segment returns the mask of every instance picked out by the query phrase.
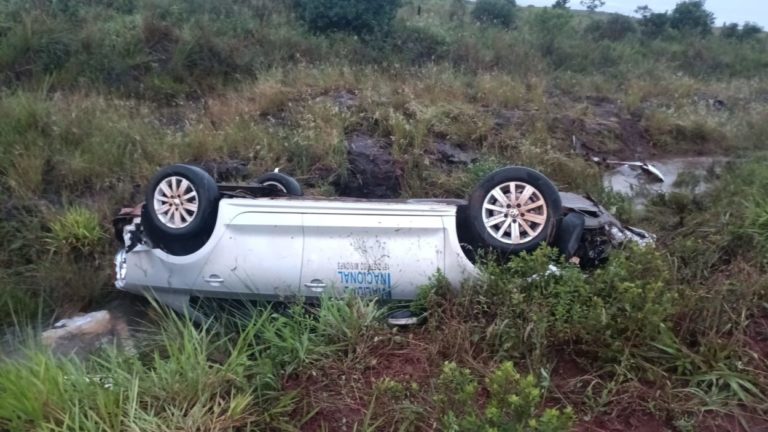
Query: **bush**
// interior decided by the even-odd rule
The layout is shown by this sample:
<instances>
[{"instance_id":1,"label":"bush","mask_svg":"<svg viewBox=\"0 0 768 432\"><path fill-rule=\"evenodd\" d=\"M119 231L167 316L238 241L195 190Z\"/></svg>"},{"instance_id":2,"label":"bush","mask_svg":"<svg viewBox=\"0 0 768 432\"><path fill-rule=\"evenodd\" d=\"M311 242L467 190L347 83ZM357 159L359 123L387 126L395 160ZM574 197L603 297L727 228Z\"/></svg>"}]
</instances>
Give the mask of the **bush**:
<instances>
[{"instance_id":1,"label":"bush","mask_svg":"<svg viewBox=\"0 0 768 432\"><path fill-rule=\"evenodd\" d=\"M435 398L441 415L441 430L450 431L530 431L553 432L569 430L574 417L570 408L564 411L548 408L541 415L537 415L536 411L543 396L536 379L533 375L520 376L511 362L501 363L484 382L489 395L482 410L479 405L479 384L468 369L458 367L454 362L444 363L437 385L438 393Z\"/></svg>"},{"instance_id":2,"label":"bush","mask_svg":"<svg viewBox=\"0 0 768 432\"><path fill-rule=\"evenodd\" d=\"M670 16L666 13L649 13L642 18L640 22L641 34L645 37L651 39L655 39L660 37L668 30L670 22Z\"/></svg>"},{"instance_id":3,"label":"bush","mask_svg":"<svg viewBox=\"0 0 768 432\"><path fill-rule=\"evenodd\" d=\"M313 31L321 33L336 32L344 32L354 34L363 37L369 37L377 34L388 33L391 29L400 1L396 0L296 0L296 10L299 18Z\"/></svg>"},{"instance_id":4,"label":"bush","mask_svg":"<svg viewBox=\"0 0 768 432\"><path fill-rule=\"evenodd\" d=\"M729 23L731 24L724 25L720 33L720 36L729 39L736 39L740 36L739 25L736 23Z\"/></svg>"},{"instance_id":5,"label":"bush","mask_svg":"<svg viewBox=\"0 0 768 432\"><path fill-rule=\"evenodd\" d=\"M607 264L587 277L576 266L559 263L557 271L551 271L550 264L558 253L541 247L532 254L525 254L512 259L504 265L490 263L483 266L486 276L482 282L466 290L470 300L474 320L485 321L481 329L487 348L502 359L513 358L523 354L536 366L536 362L551 347L576 344L593 349L605 356L618 355L630 346L653 341L660 327L673 314L675 294L668 286L669 276L668 262L658 252L651 249L631 248L614 252Z\"/></svg>"},{"instance_id":6,"label":"bush","mask_svg":"<svg viewBox=\"0 0 768 432\"><path fill-rule=\"evenodd\" d=\"M484 24L488 24L500 26L506 28L510 28L514 25L516 14L516 2L513 0L478 0L472 12L472 17L478 22Z\"/></svg>"},{"instance_id":7,"label":"bush","mask_svg":"<svg viewBox=\"0 0 768 432\"><path fill-rule=\"evenodd\" d=\"M406 63L418 65L443 60L448 56L449 50L449 43L447 37L441 32L431 27L424 26L404 25L398 27L393 38L393 44L396 52L405 57Z\"/></svg>"},{"instance_id":8,"label":"bush","mask_svg":"<svg viewBox=\"0 0 768 432\"><path fill-rule=\"evenodd\" d=\"M596 40L620 41L637 32L637 27L633 19L623 15L617 14L612 14L609 18L603 21L598 19L592 20L585 28L586 33Z\"/></svg>"},{"instance_id":9,"label":"bush","mask_svg":"<svg viewBox=\"0 0 768 432\"><path fill-rule=\"evenodd\" d=\"M762 34L763 28L755 23L745 22L742 27L739 37L740 40L750 40L755 38Z\"/></svg>"},{"instance_id":10,"label":"bush","mask_svg":"<svg viewBox=\"0 0 768 432\"><path fill-rule=\"evenodd\" d=\"M741 41L751 40L756 38L763 32L763 28L755 23L745 22L740 30L738 23L732 23L724 25L720 33L720 36L727 39L733 39Z\"/></svg>"},{"instance_id":11,"label":"bush","mask_svg":"<svg viewBox=\"0 0 768 432\"><path fill-rule=\"evenodd\" d=\"M534 45L545 59L556 68L560 67L568 62L571 57L566 48L572 43L574 30L573 28L574 14L567 10L543 8L534 12L528 22L530 26L529 32L532 36Z\"/></svg>"},{"instance_id":12,"label":"bush","mask_svg":"<svg viewBox=\"0 0 768 432\"><path fill-rule=\"evenodd\" d=\"M671 13L669 23L672 28L679 31L696 33L702 35L707 35L712 33L712 26L714 22L714 17L713 13L705 9L703 0L688 0L678 3Z\"/></svg>"}]
</instances>

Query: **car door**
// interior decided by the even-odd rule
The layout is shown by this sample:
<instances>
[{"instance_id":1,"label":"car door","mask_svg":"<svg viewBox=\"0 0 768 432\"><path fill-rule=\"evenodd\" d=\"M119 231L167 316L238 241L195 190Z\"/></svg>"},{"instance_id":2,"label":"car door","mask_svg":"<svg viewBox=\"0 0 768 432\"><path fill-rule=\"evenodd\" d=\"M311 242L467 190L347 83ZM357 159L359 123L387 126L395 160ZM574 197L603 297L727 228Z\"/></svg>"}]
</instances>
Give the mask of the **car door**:
<instances>
[{"instance_id":1,"label":"car door","mask_svg":"<svg viewBox=\"0 0 768 432\"><path fill-rule=\"evenodd\" d=\"M415 297L418 287L429 282L431 276L444 266L444 246L445 238L442 220L438 215L423 215L407 212L377 212L375 208L369 214L359 214L366 209L361 203L359 208L332 209L337 212L323 213L321 208L318 212L304 214L304 234L305 242L301 277L302 289L305 296L316 296L326 292L337 295L347 292L365 296L376 296L385 299L411 299Z\"/></svg>"},{"instance_id":2,"label":"car door","mask_svg":"<svg viewBox=\"0 0 768 432\"><path fill-rule=\"evenodd\" d=\"M198 285L203 290L212 291L221 296L242 297L277 298L298 293L303 244L301 214L280 211L269 207L248 209L241 207L248 204L247 199L234 203L235 209L229 209L222 205L220 212L228 213L230 217L224 216L223 220L231 219L225 224L224 231L203 267ZM262 204L252 200L248 200L254 204Z\"/></svg>"}]
</instances>

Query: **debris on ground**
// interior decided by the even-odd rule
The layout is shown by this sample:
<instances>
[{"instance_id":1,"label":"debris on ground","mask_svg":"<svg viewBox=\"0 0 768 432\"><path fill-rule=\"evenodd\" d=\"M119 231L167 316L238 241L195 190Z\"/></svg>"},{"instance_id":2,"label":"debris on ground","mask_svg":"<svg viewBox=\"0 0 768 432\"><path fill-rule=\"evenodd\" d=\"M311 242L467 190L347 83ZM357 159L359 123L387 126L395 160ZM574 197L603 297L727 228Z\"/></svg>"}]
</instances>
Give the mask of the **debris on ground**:
<instances>
[{"instance_id":1,"label":"debris on ground","mask_svg":"<svg viewBox=\"0 0 768 432\"><path fill-rule=\"evenodd\" d=\"M44 331L41 336L41 340L44 346L48 347L55 355L72 356L83 359L102 348L114 346L130 353L136 352L131 329L146 318L148 310L146 301L137 296L121 295L106 305L104 309L78 315L60 320L54 324L52 328Z\"/></svg>"}]
</instances>

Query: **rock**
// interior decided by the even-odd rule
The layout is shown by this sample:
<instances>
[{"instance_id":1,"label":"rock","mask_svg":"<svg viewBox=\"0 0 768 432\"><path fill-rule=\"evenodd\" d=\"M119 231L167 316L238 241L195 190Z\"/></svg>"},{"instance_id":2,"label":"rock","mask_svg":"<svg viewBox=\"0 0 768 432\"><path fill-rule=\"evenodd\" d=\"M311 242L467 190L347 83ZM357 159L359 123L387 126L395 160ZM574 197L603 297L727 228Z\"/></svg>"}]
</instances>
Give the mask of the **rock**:
<instances>
[{"instance_id":1,"label":"rock","mask_svg":"<svg viewBox=\"0 0 768 432\"><path fill-rule=\"evenodd\" d=\"M149 304L146 300L138 296L127 294L120 294L104 306L104 309L78 315L58 321L52 328L42 332L41 339L43 345L49 348L54 354L64 356L74 356L82 360L105 346L115 346L130 353L135 352L134 343L130 328L138 326L145 321Z\"/></svg>"},{"instance_id":2,"label":"rock","mask_svg":"<svg viewBox=\"0 0 768 432\"><path fill-rule=\"evenodd\" d=\"M398 162L393 157L391 153L391 144L380 138L376 138L360 133L356 133L347 138L348 171L346 175L334 181L334 185L341 196L364 198L394 198L399 196L401 188L402 168Z\"/></svg>"},{"instance_id":3,"label":"rock","mask_svg":"<svg viewBox=\"0 0 768 432\"><path fill-rule=\"evenodd\" d=\"M467 165L478 159L477 155L471 152L465 151L458 147L448 142L440 140L435 143L438 158L443 162L449 164L458 164Z\"/></svg>"},{"instance_id":4,"label":"rock","mask_svg":"<svg viewBox=\"0 0 768 432\"><path fill-rule=\"evenodd\" d=\"M126 320L119 319L108 311L102 310L61 320L55 324L54 328L44 331L41 337L43 344L51 349L54 354L67 356L73 355L79 358L83 358L93 353L101 347L118 343L128 350L133 350Z\"/></svg>"}]
</instances>

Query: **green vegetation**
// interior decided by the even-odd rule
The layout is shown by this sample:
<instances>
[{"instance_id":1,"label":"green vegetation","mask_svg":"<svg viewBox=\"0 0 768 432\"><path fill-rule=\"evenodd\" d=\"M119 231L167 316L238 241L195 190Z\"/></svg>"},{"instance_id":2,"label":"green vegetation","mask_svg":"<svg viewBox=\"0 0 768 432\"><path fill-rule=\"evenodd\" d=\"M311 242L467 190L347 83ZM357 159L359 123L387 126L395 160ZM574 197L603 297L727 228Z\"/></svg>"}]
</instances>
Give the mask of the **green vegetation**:
<instances>
[{"instance_id":1,"label":"green vegetation","mask_svg":"<svg viewBox=\"0 0 768 432\"><path fill-rule=\"evenodd\" d=\"M375 37L382 37L391 30L392 21L395 17L399 4L399 0L374 1L370 0L366 1L355 0L339 1L324 1L300 0L296 3L296 11L300 19L312 30L318 32L330 32L341 31L351 33L368 38Z\"/></svg>"},{"instance_id":2,"label":"green vegetation","mask_svg":"<svg viewBox=\"0 0 768 432\"><path fill-rule=\"evenodd\" d=\"M658 234L658 248L618 250L605 267L586 273L564 262L560 274L544 274L554 255L546 248L503 264L487 262L483 278L457 294L448 291L438 276L421 301L428 325L401 333L383 327L381 304L354 298L293 307L287 314L258 305L244 318L230 310L201 328L173 315L156 318L136 354L105 351L86 361L55 358L33 345L20 361L0 362L0 430L431 430L501 430L505 427L551 431L618 416L652 418L674 430L706 430L707 422L734 416L748 429L766 416L768 377L765 339L768 310L768 173L765 154L768 137L768 40L756 25L715 29L702 1L683 2L667 14L639 8L641 19L568 10L568 1L557 1L557 8L519 8L507 0L467 3L459 1L395 1L151 0L91 1L11 0L0 5L0 324L32 328L91 305L110 292L113 245L109 220L119 208L141 202L141 187L160 165L179 162L202 163L226 181L245 181L278 167L299 179L312 194L337 195L351 176L346 141L360 136L380 142L395 166L391 196L460 197L484 174L501 165L520 164L540 169L564 189L592 193L624 219ZM636 212L627 198L602 188L599 167L573 150L575 143L591 155L630 159L686 155L724 155L746 158L728 165L706 192L694 192L699 179L683 176L687 191L650 198L645 212ZM440 155L445 145L468 155L469 164Z\"/></svg>"},{"instance_id":3,"label":"green vegetation","mask_svg":"<svg viewBox=\"0 0 768 432\"><path fill-rule=\"evenodd\" d=\"M472 10L472 16L479 24L488 24L500 26L504 28L510 28L514 25L516 12L516 4L514 0L478 0Z\"/></svg>"}]
</instances>

